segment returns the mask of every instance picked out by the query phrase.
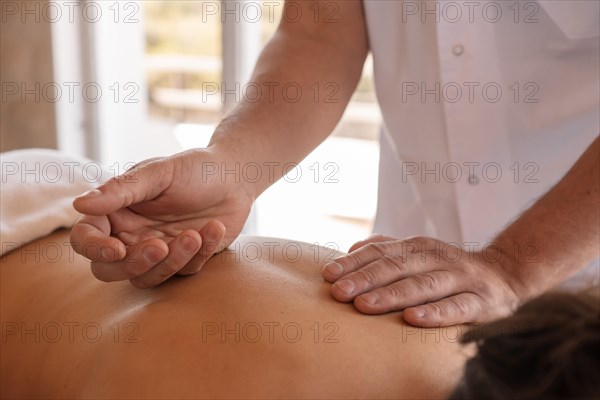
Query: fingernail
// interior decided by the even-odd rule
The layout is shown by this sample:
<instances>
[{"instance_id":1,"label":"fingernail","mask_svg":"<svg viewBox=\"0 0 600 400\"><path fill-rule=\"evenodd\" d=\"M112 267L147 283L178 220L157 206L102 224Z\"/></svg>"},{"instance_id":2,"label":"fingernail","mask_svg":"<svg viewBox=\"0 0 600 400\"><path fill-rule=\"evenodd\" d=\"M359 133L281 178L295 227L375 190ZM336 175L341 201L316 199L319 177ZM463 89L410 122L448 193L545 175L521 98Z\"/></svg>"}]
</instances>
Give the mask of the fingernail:
<instances>
[{"instance_id":1,"label":"fingernail","mask_svg":"<svg viewBox=\"0 0 600 400\"><path fill-rule=\"evenodd\" d=\"M414 308L412 309L414 313L417 318L423 318L425 315L425 310L422 308Z\"/></svg>"},{"instance_id":2,"label":"fingernail","mask_svg":"<svg viewBox=\"0 0 600 400\"><path fill-rule=\"evenodd\" d=\"M92 197L96 197L102 194L101 190L95 189L86 192L79 196L77 197L86 197L90 198Z\"/></svg>"},{"instance_id":3,"label":"fingernail","mask_svg":"<svg viewBox=\"0 0 600 400\"><path fill-rule=\"evenodd\" d=\"M104 247L101 251L102 257L106 260L111 260L113 259L115 255L115 251L114 251L108 247Z\"/></svg>"},{"instance_id":4,"label":"fingernail","mask_svg":"<svg viewBox=\"0 0 600 400\"><path fill-rule=\"evenodd\" d=\"M353 282L350 280L344 279L335 283L335 285L347 295L352 295L353 291L354 293L355 286Z\"/></svg>"},{"instance_id":5,"label":"fingernail","mask_svg":"<svg viewBox=\"0 0 600 400\"><path fill-rule=\"evenodd\" d=\"M147 248L146 248L142 251L143 257L147 264L152 264L152 265L158 262L162 259L162 255L161 254L158 250L154 249L151 247Z\"/></svg>"},{"instance_id":6,"label":"fingernail","mask_svg":"<svg viewBox=\"0 0 600 400\"><path fill-rule=\"evenodd\" d=\"M213 242L219 240L221 235L221 230L216 227L210 227L205 234L205 241L209 242Z\"/></svg>"},{"instance_id":7,"label":"fingernail","mask_svg":"<svg viewBox=\"0 0 600 400\"><path fill-rule=\"evenodd\" d=\"M360 296L362 300L371 305L373 305L377 303L380 298L380 295L377 293L367 293Z\"/></svg>"},{"instance_id":8,"label":"fingernail","mask_svg":"<svg viewBox=\"0 0 600 400\"><path fill-rule=\"evenodd\" d=\"M332 275L339 275L343 273L344 271L343 267L338 263L337 262L333 262L333 263L328 264L325 268L328 273Z\"/></svg>"},{"instance_id":9,"label":"fingernail","mask_svg":"<svg viewBox=\"0 0 600 400\"><path fill-rule=\"evenodd\" d=\"M182 237L181 242L182 240L182 246L184 251L188 253L191 253L197 250L197 245L196 241L192 238L186 235Z\"/></svg>"}]
</instances>

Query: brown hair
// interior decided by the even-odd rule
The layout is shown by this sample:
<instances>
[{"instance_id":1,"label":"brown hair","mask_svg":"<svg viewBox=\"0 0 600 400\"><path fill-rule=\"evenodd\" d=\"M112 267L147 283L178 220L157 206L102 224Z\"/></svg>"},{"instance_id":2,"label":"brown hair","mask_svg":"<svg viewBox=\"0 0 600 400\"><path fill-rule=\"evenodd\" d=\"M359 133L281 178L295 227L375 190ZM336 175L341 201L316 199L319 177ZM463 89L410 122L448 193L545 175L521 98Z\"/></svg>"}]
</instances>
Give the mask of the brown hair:
<instances>
[{"instance_id":1,"label":"brown hair","mask_svg":"<svg viewBox=\"0 0 600 400\"><path fill-rule=\"evenodd\" d=\"M495 322L475 327L460 338L462 343L477 342L478 353L466 363L463 378L449 399L533 399L600 398L600 297L587 293L573 294L553 293L544 295L521 306L514 315Z\"/></svg>"}]
</instances>

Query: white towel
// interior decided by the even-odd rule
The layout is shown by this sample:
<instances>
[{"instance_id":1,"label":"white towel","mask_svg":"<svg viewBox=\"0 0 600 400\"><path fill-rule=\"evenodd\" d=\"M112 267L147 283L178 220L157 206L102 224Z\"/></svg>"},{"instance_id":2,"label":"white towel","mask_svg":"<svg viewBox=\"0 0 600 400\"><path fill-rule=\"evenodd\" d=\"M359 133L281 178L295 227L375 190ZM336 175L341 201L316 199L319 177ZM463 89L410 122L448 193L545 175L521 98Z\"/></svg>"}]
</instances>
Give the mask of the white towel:
<instances>
[{"instance_id":1,"label":"white towel","mask_svg":"<svg viewBox=\"0 0 600 400\"><path fill-rule=\"evenodd\" d=\"M27 149L1 153L0 230L0 255L48 234L59 228L70 228L80 215L71 207L74 197L97 186L110 177L108 172L97 163L90 160L74 158L57 151L45 149Z\"/></svg>"}]
</instances>

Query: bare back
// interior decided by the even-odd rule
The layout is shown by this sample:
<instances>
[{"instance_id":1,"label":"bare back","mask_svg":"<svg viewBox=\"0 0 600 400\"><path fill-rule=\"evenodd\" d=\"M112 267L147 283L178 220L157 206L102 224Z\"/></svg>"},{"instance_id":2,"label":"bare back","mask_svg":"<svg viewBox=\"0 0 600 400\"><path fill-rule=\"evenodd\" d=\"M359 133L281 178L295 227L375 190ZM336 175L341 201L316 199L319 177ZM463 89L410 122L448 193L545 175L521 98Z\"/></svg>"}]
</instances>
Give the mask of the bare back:
<instances>
[{"instance_id":1,"label":"bare back","mask_svg":"<svg viewBox=\"0 0 600 400\"><path fill-rule=\"evenodd\" d=\"M459 378L467 353L455 342L464 328L419 329L403 325L398 313L374 316L361 315L351 305L335 302L329 295L329 284L322 279L320 271L325 260L335 256L333 250L279 239L242 237L228 250L212 258L196 276L173 279L156 288L143 290L134 288L128 282L102 283L93 278L87 261L68 248L68 233L63 230L2 257L0 266L2 335L1 369L2 397L63 398L71 397L145 398L435 398L447 396Z\"/></svg>"}]
</instances>

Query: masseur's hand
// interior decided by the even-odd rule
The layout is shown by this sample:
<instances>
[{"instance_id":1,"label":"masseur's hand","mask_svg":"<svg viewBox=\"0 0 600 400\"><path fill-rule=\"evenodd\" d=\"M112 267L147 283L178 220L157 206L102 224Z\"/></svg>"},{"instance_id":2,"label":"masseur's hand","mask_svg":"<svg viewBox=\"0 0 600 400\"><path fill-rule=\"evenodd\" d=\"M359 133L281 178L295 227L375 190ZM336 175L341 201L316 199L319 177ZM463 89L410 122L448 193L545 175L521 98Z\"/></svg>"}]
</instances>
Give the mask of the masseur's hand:
<instances>
[{"instance_id":1,"label":"masseur's hand","mask_svg":"<svg viewBox=\"0 0 600 400\"><path fill-rule=\"evenodd\" d=\"M377 314L404 309L403 318L409 324L421 327L436 327L464 323L478 323L492 320L510 314L518 304L520 283L511 271L507 257L497 249L490 247L485 253L471 252L438 240L424 237L417 237L401 240L379 235L353 245L348 255L337 258L323 268L323 277L333 283L331 293L336 300L347 302L353 301L356 309L367 314Z\"/></svg>"},{"instance_id":2,"label":"masseur's hand","mask_svg":"<svg viewBox=\"0 0 600 400\"><path fill-rule=\"evenodd\" d=\"M228 159L224 156L208 149L202 149L181 153L171 157L147 160L140 163L122 175L75 199L74 207L84 215L72 228L71 243L75 251L90 259L93 274L99 279L105 281L130 280L136 287L152 287L164 281L174 274L191 274L197 272L207 259L230 244L239 234L249 214L253 199L245 186L233 177L229 183L223 179L222 170Z\"/></svg>"}]
</instances>

